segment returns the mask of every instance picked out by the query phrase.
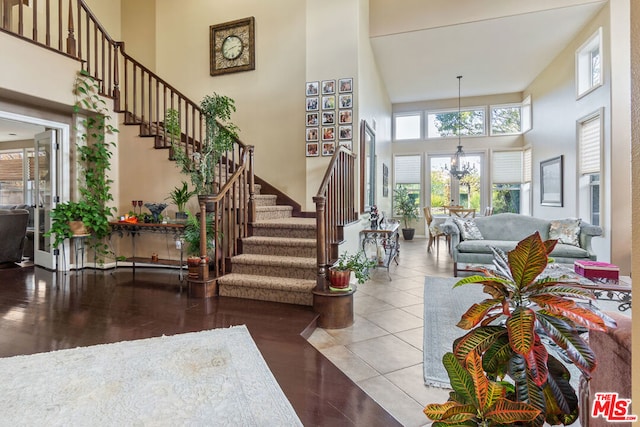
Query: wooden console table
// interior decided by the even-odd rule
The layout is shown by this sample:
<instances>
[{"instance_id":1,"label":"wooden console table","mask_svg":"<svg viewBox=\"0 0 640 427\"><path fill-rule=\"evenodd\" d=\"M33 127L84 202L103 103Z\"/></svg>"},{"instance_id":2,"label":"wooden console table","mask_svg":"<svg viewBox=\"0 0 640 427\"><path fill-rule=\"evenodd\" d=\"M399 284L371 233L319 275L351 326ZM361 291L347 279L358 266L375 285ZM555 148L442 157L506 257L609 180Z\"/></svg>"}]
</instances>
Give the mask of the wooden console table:
<instances>
[{"instance_id":1,"label":"wooden console table","mask_svg":"<svg viewBox=\"0 0 640 427\"><path fill-rule=\"evenodd\" d=\"M180 245L180 261L164 259L159 259L155 261L150 258L141 258L136 256L136 236L146 233L168 234L173 236L174 240L180 239L184 232L185 225L181 224L169 223L165 224L159 223L132 223L116 221L109 223L111 227L111 234L117 233L122 237L125 232L132 237L132 257L126 259L126 261L131 262L133 270L135 273L136 262L143 263L172 266L179 266L179 280L182 281L184 276L183 273L184 262L183 255L184 253L183 244Z\"/></svg>"},{"instance_id":2,"label":"wooden console table","mask_svg":"<svg viewBox=\"0 0 640 427\"><path fill-rule=\"evenodd\" d=\"M376 229L365 229L360 231L361 247L369 259L377 259L377 267L387 268L388 279L392 281L389 271L392 260L398 265L399 247L400 249L399 238L399 232L400 224L397 222L392 222L384 225L380 228ZM376 254L368 253L366 249L367 245L375 246Z\"/></svg>"}]
</instances>

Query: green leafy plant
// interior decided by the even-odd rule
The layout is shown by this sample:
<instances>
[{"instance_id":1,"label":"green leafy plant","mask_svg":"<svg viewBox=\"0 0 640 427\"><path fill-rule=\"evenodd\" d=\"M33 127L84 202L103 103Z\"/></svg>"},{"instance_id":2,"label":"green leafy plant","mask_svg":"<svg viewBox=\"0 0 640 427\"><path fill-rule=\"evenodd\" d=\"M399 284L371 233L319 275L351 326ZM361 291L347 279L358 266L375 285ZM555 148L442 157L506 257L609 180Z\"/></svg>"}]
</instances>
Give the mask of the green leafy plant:
<instances>
[{"instance_id":1,"label":"green leafy plant","mask_svg":"<svg viewBox=\"0 0 640 427\"><path fill-rule=\"evenodd\" d=\"M401 185L399 185L394 191L394 204L395 214L401 216L402 218L405 229L409 229L412 221L418 219L418 208L413 200L410 196L407 188Z\"/></svg>"},{"instance_id":2,"label":"green leafy plant","mask_svg":"<svg viewBox=\"0 0 640 427\"><path fill-rule=\"evenodd\" d=\"M183 181L181 187L176 186L169 194L169 195L166 199L170 200L176 205L179 212L185 212L185 208L186 204L195 193L196 195L195 191L189 191L187 182Z\"/></svg>"},{"instance_id":3,"label":"green leafy plant","mask_svg":"<svg viewBox=\"0 0 640 427\"><path fill-rule=\"evenodd\" d=\"M357 280L358 284L363 284L370 276L370 269L376 266L376 261L367 259L366 254L362 250L354 254L343 252L339 257L335 264L330 268L332 268L338 271L352 271Z\"/></svg>"},{"instance_id":4,"label":"green leafy plant","mask_svg":"<svg viewBox=\"0 0 640 427\"><path fill-rule=\"evenodd\" d=\"M200 257L200 221L198 217L187 211L188 216L183 235L183 239L186 245L186 249L187 255ZM214 230L213 217L212 215L207 215L206 221L207 235L207 254L214 250L215 246Z\"/></svg>"},{"instance_id":5,"label":"green leafy plant","mask_svg":"<svg viewBox=\"0 0 640 427\"><path fill-rule=\"evenodd\" d=\"M171 144L173 145L179 142L181 137L181 130L179 113L176 109L170 108L166 110L164 124L164 128Z\"/></svg>"},{"instance_id":6,"label":"green leafy plant","mask_svg":"<svg viewBox=\"0 0 640 427\"><path fill-rule=\"evenodd\" d=\"M199 151L195 151L189 156L179 144L172 144L173 152L177 167L185 174L189 176L197 194L215 194L218 185L215 175L215 166L221 159L225 152L231 149L238 137L238 129L234 124L230 123L231 113L236 111L234 100L229 97L215 94L205 96L200 105L202 113L205 118L205 136Z\"/></svg>"},{"instance_id":7,"label":"green leafy plant","mask_svg":"<svg viewBox=\"0 0 640 427\"><path fill-rule=\"evenodd\" d=\"M74 91L76 98L73 113L85 116L77 128L77 160L80 171L77 176L82 178L79 182L80 201L58 204L52 211L52 227L46 236L54 235L54 248L62 243L69 235L67 222L69 217L80 217L91 233L88 243L100 260L111 252L104 239L110 234L109 218L115 214L115 208L108 205L112 202L111 187L114 181L109 178L112 154L111 150L115 143L106 139L119 131L108 122L111 118L105 100L99 95L100 83L84 70L76 76Z\"/></svg>"},{"instance_id":8,"label":"green leafy plant","mask_svg":"<svg viewBox=\"0 0 640 427\"><path fill-rule=\"evenodd\" d=\"M430 404L425 407L424 412L430 419L434 420L433 427L441 427L453 425L460 426L489 426L530 422L534 421L539 415L541 411L528 403L522 402L515 402L507 398L508 393L513 388L511 384L503 381L498 382L488 379L484 373L481 356L475 351L471 351L464 362L460 362L453 353L446 353L443 358L443 363L451 380L452 390L449 401L443 404Z\"/></svg>"},{"instance_id":9,"label":"green leafy plant","mask_svg":"<svg viewBox=\"0 0 640 427\"><path fill-rule=\"evenodd\" d=\"M488 298L471 306L463 315L457 326L470 331L453 343L453 356L468 371L469 354L478 353L487 379L493 381L509 377L514 387L513 393L507 396L510 400L527 403L541 412L529 425L540 426L545 423L570 425L579 417L578 397L570 384L570 371L548 351L554 348L546 343L554 343L575 366L587 376L595 368L596 358L588 343L579 335L586 329L605 331L607 326L615 328L615 322L588 302L594 298L591 292L577 287L561 278L541 276L548 263L548 255L556 245L556 240L543 241L537 232L518 243L517 247L508 254L493 248L495 270L484 269L483 275L470 276L459 281L453 287L471 284L481 284ZM426 414L431 418L447 424L456 423L453 412L439 414L431 411L439 408L427 406ZM459 396L455 395L449 399L460 403ZM458 380L450 376L452 384Z\"/></svg>"}]
</instances>

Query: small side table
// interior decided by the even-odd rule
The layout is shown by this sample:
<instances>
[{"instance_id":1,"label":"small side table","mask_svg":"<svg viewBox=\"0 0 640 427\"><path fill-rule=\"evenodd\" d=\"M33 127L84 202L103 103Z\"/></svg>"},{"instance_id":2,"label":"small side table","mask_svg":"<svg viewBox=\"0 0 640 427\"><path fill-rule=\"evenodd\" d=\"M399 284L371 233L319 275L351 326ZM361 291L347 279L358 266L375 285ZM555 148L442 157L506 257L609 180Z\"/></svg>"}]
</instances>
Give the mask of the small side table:
<instances>
[{"instance_id":1,"label":"small side table","mask_svg":"<svg viewBox=\"0 0 640 427\"><path fill-rule=\"evenodd\" d=\"M90 236L90 234L82 234L80 235L75 235L71 237L73 245L74 254L75 270L84 269L85 242L86 238ZM80 267L78 267L79 263L78 264L79 255L78 257L79 252L81 255L81 260Z\"/></svg>"}]
</instances>

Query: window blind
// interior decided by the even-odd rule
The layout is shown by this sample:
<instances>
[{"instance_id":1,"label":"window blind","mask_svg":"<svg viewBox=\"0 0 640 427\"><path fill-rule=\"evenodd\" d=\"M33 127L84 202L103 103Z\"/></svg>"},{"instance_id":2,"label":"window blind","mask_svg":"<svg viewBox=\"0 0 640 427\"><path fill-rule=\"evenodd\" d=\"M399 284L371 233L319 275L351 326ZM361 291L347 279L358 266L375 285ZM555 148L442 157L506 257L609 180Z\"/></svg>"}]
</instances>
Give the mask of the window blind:
<instances>
[{"instance_id":1,"label":"window blind","mask_svg":"<svg viewBox=\"0 0 640 427\"><path fill-rule=\"evenodd\" d=\"M421 176L420 172L421 166L421 155L409 155L405 156L394 156L394 180L395 184L413 184L420 183Z\"/></svg>"},{"instance_id":2,"label":"window blind","mask_svg":"<svg viewBox=\"0 0 640 427\"><path fill-rule=\"evenodd\" d=\"M601 122L599 115L580 123L579 134L579 145L580 173L582 175L600 172Z\"/></svg>"},{"instance_id":3,"label":"window blind","mask_svg":"<svg viewBox=\"0 0 640 427\"><path fill-rule=\"evenodd\" d=\"M522 179L522 151L501 151L493 153L493 184L506 184L521 183Z\"/></svg>"},{"instance_id":4,"label":"window blind","mask_svg":"<svg viewBox=\"0 0 640 427\"><path fill-rule=\"evenodd\" d=\"M523 182L527 183L532 181L532 149L526 149L523 154Z\"/></svg>"}]
</instances>

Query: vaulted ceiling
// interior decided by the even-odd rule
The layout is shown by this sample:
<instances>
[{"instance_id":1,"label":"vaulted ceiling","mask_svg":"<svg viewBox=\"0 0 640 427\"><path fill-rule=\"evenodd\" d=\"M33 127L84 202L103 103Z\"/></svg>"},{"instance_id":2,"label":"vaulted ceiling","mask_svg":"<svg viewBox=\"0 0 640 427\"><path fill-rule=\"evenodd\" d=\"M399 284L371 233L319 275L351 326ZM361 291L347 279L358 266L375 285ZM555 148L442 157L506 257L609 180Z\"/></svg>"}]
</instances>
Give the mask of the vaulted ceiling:
<instances>
[{"instance_id":1,"label":"vaulted ceiling","mask_svg":"<svg viewBox=\"0 0 640 427\"><path fill-rule=\"evenodd\" d=\"M538 0L531 2L515 0L370 0L370 37L375 58L392 103L451 98L457 97L458 85L456 76L463 75L463 96L479 96L523 91L544 68L561 52L580 30L607 2L603 0Z\"/></svg>"}]
</instances>

